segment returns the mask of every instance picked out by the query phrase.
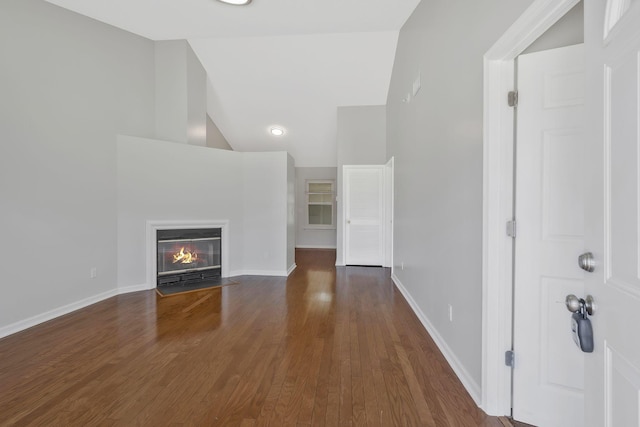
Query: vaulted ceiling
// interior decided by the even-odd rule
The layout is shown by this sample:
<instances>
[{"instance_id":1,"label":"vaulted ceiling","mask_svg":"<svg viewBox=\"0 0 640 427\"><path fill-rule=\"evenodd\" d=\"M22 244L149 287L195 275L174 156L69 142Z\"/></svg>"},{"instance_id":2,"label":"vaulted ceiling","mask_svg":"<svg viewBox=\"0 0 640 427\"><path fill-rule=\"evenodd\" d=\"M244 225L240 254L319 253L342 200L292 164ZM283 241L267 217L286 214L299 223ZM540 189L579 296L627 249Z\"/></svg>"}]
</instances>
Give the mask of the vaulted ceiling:
<instances>
[{"instance_id":1,"label":"vaulted ceiling","mask_svg":"<svg viewBox=\"0 0 640 427\"><path fill-rule=\"evenodd\" d=\"M292 154L298 166L336 166L336 107L358 105L384 105L386 100L399 30L421 0L255 0L247 6L233 6L210 0L46 0L54 4L153 40L187 39L205 68L209 77L208 92L208 112L232 147L240 151L263 151L286 150ZM268 131L274 124L286 128L286 134L281 137L273 137Z\"/></svg>"}]
</instances>

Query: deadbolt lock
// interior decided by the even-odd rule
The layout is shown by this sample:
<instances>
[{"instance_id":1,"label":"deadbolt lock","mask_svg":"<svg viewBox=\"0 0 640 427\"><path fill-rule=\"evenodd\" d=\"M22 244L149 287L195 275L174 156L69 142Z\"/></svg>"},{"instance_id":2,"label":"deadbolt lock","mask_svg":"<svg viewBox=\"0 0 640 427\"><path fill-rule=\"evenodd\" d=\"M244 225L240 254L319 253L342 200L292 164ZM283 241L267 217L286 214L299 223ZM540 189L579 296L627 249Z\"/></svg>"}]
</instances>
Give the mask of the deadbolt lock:
<instances>
[{"instance_id":1,"label":"deadbolt lock","mask_svg":"<svg viewBox=\"0 0 640 427\"><path fill-rule=\"evenodd\" d=\"M593 272L595 269L595 260L593 254L590 252L586 252L579 256L578 261L579 267L584 270L588 272Z\"/></svg>"}]
</instances>

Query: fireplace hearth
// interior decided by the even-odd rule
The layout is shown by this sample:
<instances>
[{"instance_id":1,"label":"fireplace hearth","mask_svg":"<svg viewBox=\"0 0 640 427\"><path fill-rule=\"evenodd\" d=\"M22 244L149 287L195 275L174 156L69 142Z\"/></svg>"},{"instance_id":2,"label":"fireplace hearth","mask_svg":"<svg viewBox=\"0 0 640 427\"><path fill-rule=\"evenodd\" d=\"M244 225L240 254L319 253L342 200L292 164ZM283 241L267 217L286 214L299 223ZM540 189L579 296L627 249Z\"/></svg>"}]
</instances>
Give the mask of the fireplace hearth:
<instances>
[{"instance_id":1,"label":"fireplace hearth","mask_svg":"<svg viewBox=\"0 0 640 427\"><path fill-rule=\"evenodd\" d=\"M157 271L156 286L160 289L172 287L197 288L202 285L214 284L220 281L222 260L221 247L221 228L202 228L198 229L178 229L156 230Z\"/></svg>"}]
</instances>

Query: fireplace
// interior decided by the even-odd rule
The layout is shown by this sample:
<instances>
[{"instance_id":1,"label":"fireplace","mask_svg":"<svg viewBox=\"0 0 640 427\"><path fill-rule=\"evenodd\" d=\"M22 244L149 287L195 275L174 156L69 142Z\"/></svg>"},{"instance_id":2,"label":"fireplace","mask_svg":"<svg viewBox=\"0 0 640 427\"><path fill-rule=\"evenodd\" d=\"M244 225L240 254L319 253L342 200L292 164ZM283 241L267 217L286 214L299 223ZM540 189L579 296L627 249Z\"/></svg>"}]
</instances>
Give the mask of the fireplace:
<instances>
[{"instance_id":1,"label":"fireplace","mask_svg":"<svg viewBox=\"0 0 640 427\"><path fill-rule=\"evenodd\" d=\"M156 276L156 284L158 288L179 286L190 287L219 281L221 277L222 256L221 251L221 227L193 229L156 229L157 278Z\"/></svg>"}]
</instances>

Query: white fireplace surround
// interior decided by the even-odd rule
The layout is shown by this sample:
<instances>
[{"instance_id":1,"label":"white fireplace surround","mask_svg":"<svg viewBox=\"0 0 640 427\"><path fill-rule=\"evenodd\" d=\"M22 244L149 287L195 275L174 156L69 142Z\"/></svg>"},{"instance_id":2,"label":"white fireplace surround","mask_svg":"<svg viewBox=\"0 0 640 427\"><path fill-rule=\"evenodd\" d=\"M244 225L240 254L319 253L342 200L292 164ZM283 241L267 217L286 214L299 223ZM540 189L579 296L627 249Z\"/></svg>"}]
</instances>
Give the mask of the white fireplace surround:
<instances>
[{"instance_id":1,"label":"white fireplace surround","mask_svg":"<svg viewBox=\"0 0 640 427\"><path fill-rule=\"evenodd\" d=\"M222 262L221 267L221 277L228 277L229 272L228 265L228 256L229 252L228 245L228 230L229 220L148 220L146 223L146 277L147 289L155 289L157 277L156 230L182 229L209 228L221 228L221 258Z\"/></svg>"}]
</instances>

